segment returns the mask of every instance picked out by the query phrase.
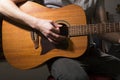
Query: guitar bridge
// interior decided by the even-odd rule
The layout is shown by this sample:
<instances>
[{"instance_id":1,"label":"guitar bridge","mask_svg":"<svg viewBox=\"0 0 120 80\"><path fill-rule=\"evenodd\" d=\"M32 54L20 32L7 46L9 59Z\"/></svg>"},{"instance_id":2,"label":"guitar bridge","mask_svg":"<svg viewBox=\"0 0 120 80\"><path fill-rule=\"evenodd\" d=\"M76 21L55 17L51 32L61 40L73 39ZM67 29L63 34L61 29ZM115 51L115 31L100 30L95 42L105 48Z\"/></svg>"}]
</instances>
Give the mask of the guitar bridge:
<instances>
[{"instance_id":1,"label":"guitar bridge","mask_svg":"<svg viewBox=\"0 0 120 80\"><path fill-rule=\"evenodd\" d=\"M32 31L31 32L31 38L34 44L34 47L35 49L39 48L39 36L35 30L34 30Z\"/></svg>"}]
</instances>

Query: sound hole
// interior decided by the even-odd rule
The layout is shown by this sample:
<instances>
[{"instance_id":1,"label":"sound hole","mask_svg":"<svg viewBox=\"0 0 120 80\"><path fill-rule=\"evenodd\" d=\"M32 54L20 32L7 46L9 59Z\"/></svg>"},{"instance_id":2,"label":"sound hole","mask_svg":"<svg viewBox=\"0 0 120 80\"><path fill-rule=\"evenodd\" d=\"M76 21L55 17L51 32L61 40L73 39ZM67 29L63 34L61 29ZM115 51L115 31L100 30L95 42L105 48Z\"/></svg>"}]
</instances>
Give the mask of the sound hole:
<instances>
[{"instance_id":1,"label":"sound hole","mask_svg":"<svg viewBox=\"0 0 120 80\"><path fill-rule=\"evenodd\" d=\"M70 40L71 39L67 38L64 40L63 40L58 44L54 44L49 42L48 39L47 39L44 37L43 36L41 40L42 48L42 52L40 53L44 54L48 52L53 49L55 49L55 48L64 50L68 49ZM61 27L60 28L60 35L62 35L68 37L68 30L69 24L66 22L62 20L57 21L55 22L63 26Z\"/></svg>"},{"instance_id":2,"label":"sound hole","mask_svg":"<svg viewBox=\"0 0 120 80\"><path fill-rule=\"evenodd\" d=\"M67 25L63 23L58 23L63 26L61 27L60 28L60 35L67 36L68 36L68 29Z\"/></svg>"},{"instance_id":3,"label":"sound hole","mask_svg":"<svg viewBox=\"0 0 120 80\"><path fill-rule=\"evenodd\" d=\"M56 23L62 25L62 27L60 27L60 35L67 36L68 36L69 32L68 28L70 25L67 21L61 20L57 20Z\"/></svg>"},{"instance_id":4,"label":"sound hole","mask_svg":"<svg viewBox=\"0 0 120 80\"><path fill-rule=\"evenodd\" d=\"M60 35L62 35L68 37L68 29L69 25L66 21L60 20L56 22L61 25L63 26L61 27L60 28ZM66 38L66 39L62 41L58 44L57 43L56 48L63 49L67 49L69 45L69 38Z\"/></svg>"}]
</instances>

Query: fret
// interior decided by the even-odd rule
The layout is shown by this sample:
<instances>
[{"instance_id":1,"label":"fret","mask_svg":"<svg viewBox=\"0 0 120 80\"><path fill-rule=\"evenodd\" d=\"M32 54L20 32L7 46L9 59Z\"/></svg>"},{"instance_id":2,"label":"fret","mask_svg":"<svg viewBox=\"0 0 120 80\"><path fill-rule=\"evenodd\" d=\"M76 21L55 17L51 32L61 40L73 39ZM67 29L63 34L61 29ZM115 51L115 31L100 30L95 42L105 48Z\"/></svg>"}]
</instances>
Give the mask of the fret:
<instances>
[{"instance_id":1,"label":"fret","mask_svg":"<svg viewBox=\"0 0 120 80\"><path fill-rule=\"evenodd\" d=\"M109 24L101 24L103 29L103 32L101 33L110 32L110 28Z\"/></svg>"},{"instance_id":2,"label":"fret","mask_svg":"<svg viewBox=\"0 0 120 80\"><path fill-rule=\"evenodd\" d=\"M120 30L120 22L118 22L117 25L117 30L115 30L119 32Z\"/></svg>"},{"instance_id":3,"label":"fret","mask_svg":"<svg viewBox=\"0 0 120 80\"><path fill-rule=\"evenodd\" d=\"M111 31L108 32L114 32L116 27L115 28L115 24L113 23L109 23L109 28L110 26Z\"/></svg>"},{"instance_id":4,"label":"fret","mask_svg":"<svg viewBox=\"0 0 120 80\"><path fill-rule=\"evenodd\" d=\"M81 34L83 35L84 34L83 30L83 26L81 24Z\"/></svg>"},{"instance_id":5,"label":"fret","mask_svg":"<svg viewBox=\"0 0 120 80\"><path fill-rule=\"evenodd\" d=\"M83 29L83 35L86 35L86 28L88 28L84 25L82 25Z\"/></svg>"},{"instance_id":6,"label":"fret","mask_svg":"<svg viewBox=\"0 0 120 80\"><path fill-rule=\"evenodd\" d=\"M87 34L87 28L85 24L84 27L84 34Z\"/></svg>"},{"instance_id":7,"label":"fret","mask_svg":"<svg viewBox=\"0 0 120 80\"><path fill-rule=\"evenodd\" d=\"M99 26L97 25L99 24L95 24L96 32L96 34L100 34L101 30Z\"/></svg>"},{"instance_id":8,"label":"fret","mask_svg":"<svg viewBox=\"0 0 120 80\"><path fill-rule=\"evenodd\" d=\"M76 28L76 34L79 35L80 35L79 27L75 26Z\"/></svg>"},{"instance_id":9,"label":"fret","mask_svg":"<svg viewBox=\"0 0 120 80\"><path fill-rule=\"evenodd\" d=\"M99 24L94 24L82 25L78 25L69 27L69 36L78 36L82 35L95 34L99 34L111 32L119 32L120 30L120 22L118 23L113 23Z\"/></svg>"},{"instance_id":10,"label":"fret","mask_svg":"<svg viewBox=\"0 0 120 80\"><path fill-rule=\"evenodd\" d=\"M102 30L99 24L96 24L97 32L95 33L100 34L101 30Z\"/></svg>"},{"instance_id":11,"label":"fret","mask_svg":"<svg viewBox=\"0 0 120 80\"><path fill-rule=\"evenodd\" d=\"M92 24L92 34L95 34L94 28L94 24Z\"/></svg>"},{"instance_id":12,"label":"fret","mask_svg":"<svg viewBox=\"0 0 120 80\"><path fill-rule=\"evenodd\" d=\"M73 31L74 33L74 37L76 35L77 37L78 33L77 35L78 31L76 27L75 25L73 29L75 29Z\"/></svg>"},{"instance_id":13,"label":"fret","mask_svg":"<svg viewBox=\"0 0 120 80\"><path fill-rule=\"evenodd\" d=\"M114 31L117 31L117 25L118 27L117 23L114 23L114 29L115 27Z\"/></svg>"},{"instance_id":14,"label":"fret","mask_svg":"<svg viewBox=\"0 0 120 80\"><path fill-rule=\"evenodd\" d=\"M93 33L93 29L92 24L90 24L90 29L92 35Z\"/></svg>"},{"instance_id":15,"label":"fret","mask_svg":"<svg viewBox=\"0 0 120 80\"><path fill-rule=\"evenodd\" d=\"M79 30L80 28L80 33L82 36L82 29L80 25Z\"/></svg>"},{"instance_id":16,"label":"fret","mask_svg":"<svg viewBox=\"0 0 120 80\"><path fill-rule=\"evenodd\" d=\"M105 31L105 27L100 25L99 28L100 26L101 30L100 34L104 33Z\"/></svg>"},{"instance_id":17,"label":"fret","mask_svg":"<svg viewBox=\"0 0 120 80\"><path fill-rule=\"evenodd\" d=\"M88 25L84 25L85 29L85 35L88 35Z\"/></svg>"},{"instance_id":18,"label":"fret","mask_svg":"<svg viewBox=\"0 0 120 80\"><path fill-rule=\"evenodd\" d=\"M111 26L114 28L113 31L117 31L117 24L115 22L114 26Z\"/></svg>"},{"instance_id":19,"label":"fret","mask_svg":"<svg viewBox=\"0 0 120 80\"><path fill-rule=\"evenodd\" d=\"M96 23L94 26L94 33L97 34L98 34L98 28L96 27Z\"/></svg>"},{"instance_id":20,"label":"fret","mask_svg":"<svg viewBox=\"0 0 120 80\"><path fill-rule=\"evenodd\" d=\"M80 28L82 30L79 31L81 35L87 35L88 33L88 26L86 25L81 25Z\"/></svg>"},{"instance_id":21,"label":"fret","mask_svg":"<svg viewBox=\"0 0 120 80\"><path fill-rule=\"evenodd\" d=\"M84 35L88 34L87 31L87 26L86 25L82 25L83 27Z\"/></svg>"},{"instance_id":22,"label":"fret","mask_svg":"<svg viewBox=\"0 0 120 80\"><path fill-rule=\"evenodd\" d=\"M69 34L69 36L73 36L74 32L74 27L72 26L68 28Z\"/></svg>"},{"instance_id":23,"label":"fret","mask_svg":"<svg viewBox=\"0 0 120 80\"><path fill-rule=\"evenodd\" d=\"M115 25L112 23L107 23L106 26L108 24L109 29L112 29L108 31L111 32L109 31L113 32L114 28L113 26Z\"/></svg>"},{"instance_id":24,"label":"fret","mask_svg":"<svg viewBox=\"0 0 120 80\"><path fill-rule=\"evenodd\" d=\"M112 27L111 24L112 23L107 23L109 27Z\"/></svg>"},{"instance_id":25,"label":"fret","mask_svg":"<svg viewBox=\"0 0 120 80\"><path fill-rule=\"evenodd\" d=\"M93 31L93 26L94 25L90 24L90 28L91 34L95 33Z\"/></svg>"},{"instance_id":26,"label":"fret","mask_svg":"<svg viewBox=\"0 0 120 80\"><path fill-rule=\"evenodd\" d=\"M84 27L85 26L81 25L81 35L84 35Z\"/></svg>"},{"instance_id":27,"label":"fret","mask_svg":"<svg viewBox=\"0 0 120 80\"><path fill-rule=\"evenodd\" d=\"M100 25L99 23L100 32L98 33L101 33L99 34L104 33L104 26L100 26Z\"/></svg>"},{"instance_id":28,"label":"fret","mask_svg":"<svg viewBox=\"0 0 120 80\"><path fill-rule=\"evenodd\" d=\"M76 34L77 35L76 31L77 33L76 27L75 25L73 29L75 30L73 30L74 36Z\"/></svg>"},{"instance_id":29,"label":"fret","mask_svg":"<svg viewBox=\"0 0 120 80\"><path fill-rule=\"evenodd\" d=\"M77 29L78 33L79 36L80 34L80 29L79 31L80 27L75 26L79 29Z\"/></svg>"},{"instance_id":30,"label":"fret","mask_svg":"<svg viewBox=\"0 0 120 80\"><path fill-rule=\"evenodd\" d=\"M109 26L109 32L114 32L115 31L115 24L113 24L114 26ZM109 22L108 24L110 24Z\"/></svg>"},{"instance_id":31,"label":"fret","mask_svg":"<svg viewBox=\"0 0 120 80\"><path fill-rule=\"evenodd\" d=\"M110 26L111 28L111 32L117 31L114 29L116 28L116 24L115 23L111 23L114 25Z\"/></svg>"},{"instance_id":32,"label":"fret","mask_svg":"<svg viewBox=\"0 0 120 80\"><path fill-rule=\"evenodd\" d=\"M92 33L92 28L90 23L89 25L89 31L91 35Z\"/></svg>"},{"instance_id":33,"label":"fret","mask_svg":"<svg viewBox=\"0 0 120 80\"><path fill-rule=\"evenodd\" d=\"M90 27L90 33L93 34L93 28L91 23L89 27Z\"/></svg>"},{"instance_id":34,"label":"fret","mask_svg":"<svg viewBox=\"0 0 120 80\"><path fill-rule=\"evenodd\" d=\"M120 31L120 22L116 24L116 28L117 30L115 31Z\"/></svg>"},{"instance_id":35,"label":"fret","mask_svg":"<svg viewBox=\"0 0 120 80\"><path fill-rule=\"evenodd\" d=\"M87 27L87 34L91 33L89 31L89 25L85 26Z\"/></svg>"},{"instance_id":36,"label":"fret","mask_svg":"<svg viewBox=\"0 0 120 80\"><path fill-rule=\"evenodd\" d=\"M115 23L115 29L116 27L115 31L118 32L120 31L120 28L119 23Z\"/></svg>"},{"instance_id":37,"label":"fret","mask_svg":"<svg viewBox=\"0 0 120 80\"><path fill-rule=\"evenodd\" d=\"M88 34L91 34L90 29L90 25L88 25Z\"/></svg>"},{"instance_id":38,"label":"fret","mask_svg":"<svg viewBox=\"0 0 120 80\"><path fill-rule=\"evenodd\" d=\"M104 27L100 25L102 24L97 24L98 32L100 34L104 31L103 28Z\"/></svg>"},{"instance_id":39,"label":"fret","mask_svg":"<svg viewBox=\"0 0 120 80\"><path fill-rule=\"evenodd\" d=\"M103 28L105 27L101 26L100 25L99 23L98 26L98 34L100 34L104 32Z\"/></svg>"},{"instance_id":40,"label":"fret","mask_svg":"<svg viewBox=\"0 0 120 80\"><path fill-rule=\"evenodd\" d=\"M88 26L86 24L85 28L86 26L86 34L88 34Z\"/></svg>"},{"instance_id":41,"label":"fret","mask_svg":"<svg viewBox=\"0 0 120 80\"><path fill-rule=\"evenodd\" d=\"M73 31L73 35L77 34L76 33L76 27L74 25Z\"/></svg>"},{"instance_id":42,"label":"fret","mask_svg":"<svg viewBox=\"0 0 120 80\"><path fill-rule=\"evenodd\" d=\"M110 32L112 32L116 31L116 27L114 23L109 23L111 27L112 31Z\"/></svg>"},{"instance_id":43,"label":"fret","mask_svg":"<svg viewBox=\"0 0 120 80\"><path fill-rule=\"evenodd\" d=\"M86 25L87 33L86 32L87 36L90 32L89 31L89 27L90 26Z\"/></svg>"},{"instance_id":44,"label":"fret","mask_svg":"<svg viewBox=\"0 0 120 80\"><path fill-rule=\"evenodd\" d=\"M95 23L93 27L94 27L94 33L97 34L97 31Z\"/></svg>"},{"instance_id":45,"label":"fret","mask_svg":"<svg viewBox=\"0 0 120 80\"><path fill-rule=\"evenodd\" d=\"M109 23L107 23L105 24L106 30L106 32L111 32L111 26L109 26Z\"/></svg>"},{"instance_id":46,"label":"fret","mask_svg":"<svg viewBox=\"0 0 120 80\"><path fill-rule=\"evenodd\" d=\"M93 34L96 34L96 31L95 24L92 24L93 30Z\"/></svg>"},{"instance_id":47,"label":"fret","mask_svg":"<svg viewBox=\"0 0 120 80\"><path fill-rule=\"evenodd\" d=\"M88 34L92 34L91 33L90 23L88 26Z\"/></svg>"},{"instance_id":48,"label":"fret","mask_svg":"<svg viewBox=\"0 0 120 80\"><path fill-rule=\"evenodd\" d=\"M98 24L95 24L96 32L97 35L99 33Z\"/></svg>"},{"instance_id":49,"label":"fret","mask_svg":"<svg viewBox=\"0 0 120 80\"><path fill-rule=\"evenodd\" d=\"M82 27L82 26L79 27L80 31L79 29L79 33L81 36L83 32Z\"/></svg>"}]
</instances>

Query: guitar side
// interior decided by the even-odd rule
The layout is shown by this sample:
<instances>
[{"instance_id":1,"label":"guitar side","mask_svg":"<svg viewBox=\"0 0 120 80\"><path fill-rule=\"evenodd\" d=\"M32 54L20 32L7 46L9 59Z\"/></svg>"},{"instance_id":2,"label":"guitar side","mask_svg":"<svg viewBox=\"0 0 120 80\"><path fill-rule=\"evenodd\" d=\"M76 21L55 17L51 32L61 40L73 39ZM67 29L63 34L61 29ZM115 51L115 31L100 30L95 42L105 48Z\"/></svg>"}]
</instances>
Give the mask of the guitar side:
<instances>
[{"instance_id":1,"label":"guitar side","mask_svg":"<svg viewBox=\"0 0 120 80\"><path fill-rule=\"evenodd\" d=\"M34 48L34 45L31 39L30 32L30 31L20 27L20 26L14 24L4 20L3 19L2 34L3 48L4 54L7 60L10 64L16 68L21 69L29 69L37 67L41 65L47 61L55 57L62 57L75 58L81 56L86 51L87 45L87 36L84 36L70 37L69 45L67 49L66 50L58 49L53 49L48 52L44 54L39 53L42 51L41 43L40 45L41 46L37 49ZM47 8L36 3L29 1L27 2L21 6L20 5L20 9L29 14L36 17L46 19L51 19L55 21L59 20L63 20L68 22L71 26L73 25L77 25L86 24L86 17L83 10L79 7L75 5L70 5L57 9L53 9ZM43 37L40 37L40 41L41 39ZM48 44L47 46L49 46Z\"/></svg>"}]
</instances>

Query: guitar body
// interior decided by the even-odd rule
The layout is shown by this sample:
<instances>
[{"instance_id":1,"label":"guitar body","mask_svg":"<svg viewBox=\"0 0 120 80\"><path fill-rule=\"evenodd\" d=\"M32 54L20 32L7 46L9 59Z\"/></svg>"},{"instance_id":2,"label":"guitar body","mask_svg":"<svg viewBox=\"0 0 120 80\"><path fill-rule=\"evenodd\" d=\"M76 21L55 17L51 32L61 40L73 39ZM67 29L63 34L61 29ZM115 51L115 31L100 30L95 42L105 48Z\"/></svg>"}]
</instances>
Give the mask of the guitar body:
<instances>
[{"instance_id":1,"label":"guitar body","mask_svg":"<svg viewBox=\"0 0 120 80\"><path fill-rule=\"evenodd\" d=\"M64 49L58 49L56 48L49 51L44 54L41 54L42 49L41 45L42 47L41 42L39 45L41 46L37 49L35 49L34 46L32 39L31 41L30 31L26 29L19 27L21 26L15 25L11 20L10 22L5 20L3 20L2 33L2 37L4 56L5 54L6 59L10 64L16 68L21 69L29 69L37 67L41 65L47 61L55 57L61 57L76 58L82 55L86 51L87 45L87 36L82 36L70 37L69 44L68 48L63 50ZM55 21L59 20L63 20L68 22L71 25L69 26L76 25L86 24L86 17L84 11L79 7L75 5L69 5L61 8L55 9L53 9L47 8L36 3L28 1L29 2L27 2L20 6L20 9L29 14L36 17L46 19L51 19ZM42 38L43 37L40 37L40 41ZM46 46L50 46L48 45L46 44Z\"/></svg>"}]
</instances>

